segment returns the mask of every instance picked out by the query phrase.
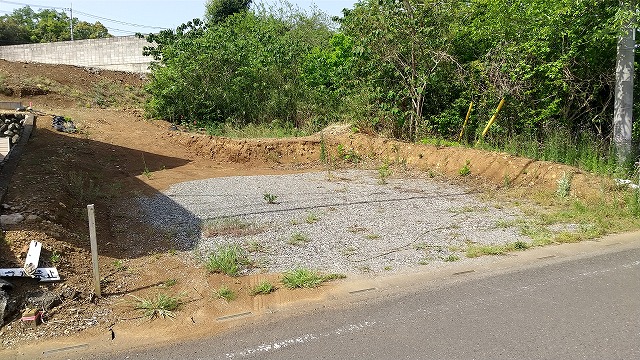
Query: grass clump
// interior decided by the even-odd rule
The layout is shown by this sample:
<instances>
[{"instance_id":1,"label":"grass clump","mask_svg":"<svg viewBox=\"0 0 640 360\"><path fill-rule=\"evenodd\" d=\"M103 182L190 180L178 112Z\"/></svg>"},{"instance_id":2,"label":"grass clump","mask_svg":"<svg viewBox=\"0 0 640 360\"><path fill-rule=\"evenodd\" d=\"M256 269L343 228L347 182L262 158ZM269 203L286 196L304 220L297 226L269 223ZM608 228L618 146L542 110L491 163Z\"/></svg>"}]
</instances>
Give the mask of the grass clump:
<instances>
[{"instance_id":1,"label":"grass clump","mask_svg":"<svg viewBox=\"0 0 640 360\"><path fill-rule=\"evenodd\" d=\"M305 234L301 233L296 233L292 235L291 235L290 239L287 242L287 244L296 246L300 246L304 245L310 241L309 237Z\"/></svg>"},{"instance_id":2,"label":"grass clump","mask_svg":"<svg viewBox=\"0 0 640 360\"><path fill-rule=\"evenodd\" d=\"M218 289L214 291L214 294L217 298L222 299L228 302L233 301L237 297L235 293L228 287L227 286L223 286Z\"/></svg>"},{"instance_id":3,"label":"grass clump","mask_svg":"<svg viewBox=\"0 0 640 360\"><path fill-rule=\"evenodd\" d=\"M387 184L387 179L391 176L392 172L390 168L388 163L384 164L378 168L378 173L379 177L378 179L378 183L382 185Z\"/></svg>"},{"instance_id":4,"label":"grass clump","mask_svg":"<svg viewBox=\"0 0 640 360\"><path fill-rule=\"evenodd\" d=\"M153 319L161 317L164 318L168 317L171 318L175 318L175 314L174 311L177 310L182 303L181 297L172 296L161 293L152 298L141 298L134 295L130 295L136 300L134 307L135 310L141 310L146 317Z\"/></svg>"},{"instance_id":5,"label":"grass clump","mask_svg":"<svg viewBox=\"0 0 640 360\"><path fill-rule=\"evenodd\" d=\"M203 234L208 237L223 236L231 236L238 237L258 234L264 231L263 228L254 223L245 221L241 219L233 217L226 217L224 218L206 220L203 226Z\"/></svg>"},{"instance_id":6,"label":"grass clump","mask_svg":"<svg viewBox=\"0 0 640 360\"><path fill-rule=\"evenodd\" d=\"M467 160L464 166L460 168L459 173L460 176L467 176L471 174L470 165L470 160Z\"/></svg>"},{"instance_id":7,"label":"grass clump","mask_svg":"<svg viewBox=\"0 0 640 360\"><path fill-rule=\"evenodd\" d=\"M557 182L556 196L557 196L561 198L565 198L569 196L570 192L572 176L571 174L567 175L566 171L562 177Z\"/></svg>"},{"instance_id":8,"label":"grass clump","mask_svg":"<svg viewBox=\"0 0 640 360\"><path fill-rule=\"evenodd\" d=\"M333 273L334 274L321 275L317 272L303 268L297 268L297 269L290 271L284 273L281 281L284 286L290 289L299 288L314 288L325 282L337 279L342 279L346 277L346 275Z\"/></svg>"},{"instance_id":9,"label":"grass clump","mask_svg":"<svg viewBox=\"0 0 640 360\"><path fill-rule=\"evenodd\" d=\"M278 197L277 195L269 193L264 193L263 196L263 198L267 204L276 204L276 201Z\"/></svg>"},{"instance_id":10,"label":"grass clump","mask_svg":"<svg viewBox=\"0 0 640 360\"><path fill-rule=\"evenodd\" d=\"M209 272L216 273L222 273L231 276L238 276L243 267L249 265L249 261L246 253L239 245L227 245L219 248L210 254L206 261L206 267Z\"/></svg>"},{"instance_id":11,"label":"grass clump","mask_svg":"<svg viewBox=\"0 0 640 360\"><path fill-rule=\"evenodd\" d=\"M277 289L274 285L267 281L262 282L251 289L250 293L252 296L259 295L264 295L269 294L277 290Z\"/></svg>"}]
</instances>

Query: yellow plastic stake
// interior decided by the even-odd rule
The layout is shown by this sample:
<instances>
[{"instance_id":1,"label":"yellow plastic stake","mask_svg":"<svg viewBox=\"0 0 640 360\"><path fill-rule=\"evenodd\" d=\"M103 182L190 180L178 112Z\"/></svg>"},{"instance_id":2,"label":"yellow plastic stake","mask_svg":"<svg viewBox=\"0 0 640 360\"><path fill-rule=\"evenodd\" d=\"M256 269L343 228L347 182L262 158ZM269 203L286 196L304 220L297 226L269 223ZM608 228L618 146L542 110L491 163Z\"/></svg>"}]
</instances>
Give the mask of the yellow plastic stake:
<instances>
[{"instance_id":1,"label":"yellow plastic stake","mask_svg":"<svg viewBox=\"0 0 640 360\"><path fill-rule=\"evenodd\" d=\"M495 121L496 118L498 114L505 102L505 101L504 97L500 102L496 110L496 111L487 124L485 128L482 133L481 140L484 139L484 138L490 127Z\"/></svg>"},{"instance_id":2,"label":"yellow plastic stake","mask_svg":"<svg viewBox=\"0 0 640 360\"><path fill-rule=\"evenodd\" d=\"M459 135L458 142L460 142L461 141L465 131L473 106L473 102L471 102L463 124L463 126Z\"/></svg>"}]
</instances>

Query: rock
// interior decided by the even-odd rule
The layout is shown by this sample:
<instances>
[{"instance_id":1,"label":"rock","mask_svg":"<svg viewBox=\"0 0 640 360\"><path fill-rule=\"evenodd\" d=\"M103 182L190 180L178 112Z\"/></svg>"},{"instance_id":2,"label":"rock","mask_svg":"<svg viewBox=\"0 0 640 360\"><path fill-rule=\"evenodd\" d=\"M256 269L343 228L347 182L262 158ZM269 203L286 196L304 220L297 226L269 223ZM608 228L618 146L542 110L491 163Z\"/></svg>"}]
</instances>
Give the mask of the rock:
<instances>
[{"instance_id":1,"label":"rock","mask_svg":"<svg viewBox=\"0 0 640 360\"><path fill-rule=\"evenodd\" d=\"M7 210L11 209L11 205L6 204L2 204L1 206L3 210Z\"/></svg>"},{"instance_id":2,"label":"rock","mask_svg":"<svg viewBox=\"0 0 640 360\"><path fill-rule=\"evenodd\" d=\"M20 138L20 136L18 135L14 135L11 139L11 143L13 144L17 144Z\"/></svg>"},{"instance_id":3,"label":"rock","mask_svg":"<svg viewBox=\"0 0 640 360\"><path fill-rule=\"evenodd\" d=\"M28 306L41 309L49 310L61 303L59 297L55 294L49 291L45 290L38 290L28 294L25 298L25 302Z\"/></svg>"},{"instance_id":4,"label":"rock","mask_svg":"<svg viewBox=\"0 0 640 360\"><path fill-rule=\"evenodd\" d=\"M17 308L17 302L15 298L10 297L9 293L13 287L12 284L4 280L0 279L0 328L4 325L6 319L10 317L14 313Z\"/></svg>"},{"instance_id":5,"label":"rock","mask_svg":"<svg viewBox=\"0 0 640 360\"><path fill-rule=\"evenodd\" d=\"M26 221L31 222L35 222L39 220L40 220L40 218L39 216L34 214L31 214L26 217Z\"/></svg>"},{"instance_id":6,"label":"rock","mask_svg":"<svg viewBox=\"0 0 640 360\"><path fill-rule=\"evenodd\" d=\"M17 224L21 222L25 219L23 215L19 213L13 213L15 214L4 215L0 215L0 223L2 226L7 225L12 225Z\"/></svg>"}]
</instances>

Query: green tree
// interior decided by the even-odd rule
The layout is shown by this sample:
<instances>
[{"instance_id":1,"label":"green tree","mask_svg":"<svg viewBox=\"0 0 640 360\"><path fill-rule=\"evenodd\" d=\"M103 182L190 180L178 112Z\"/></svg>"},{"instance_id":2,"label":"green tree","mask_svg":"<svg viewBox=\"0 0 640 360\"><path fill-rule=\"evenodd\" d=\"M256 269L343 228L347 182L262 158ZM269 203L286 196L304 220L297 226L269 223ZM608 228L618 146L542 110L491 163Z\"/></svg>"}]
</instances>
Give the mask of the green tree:
<instances>
[{"instance_id":1,"label":"green tree","mask_svg":"<svg viewBox=\"0 0 640 360\"><path fill-rule=\"evenodd\" d=\"M71 40L70 25L70 18L65 12L61 12L51 9L46 9L35 12L28 6L14 10L12 13L0 17L0 40L5 44L13 44L47 42ZM74 40L110 37L107 28L99 22L93 24L73 18L74 32Z\"/></svg>"},{"instance_id":2,"label":"green tree","mask_svg":"<svg viewBox=\"0 0 640 360\"><path fill-rule=\"evenodd\" d=\"M205 20L210 24L216 24L224 21L227 17L240 12L248 10L252 0L207 0L205 7Z\"/></svg>"}]
</instances>

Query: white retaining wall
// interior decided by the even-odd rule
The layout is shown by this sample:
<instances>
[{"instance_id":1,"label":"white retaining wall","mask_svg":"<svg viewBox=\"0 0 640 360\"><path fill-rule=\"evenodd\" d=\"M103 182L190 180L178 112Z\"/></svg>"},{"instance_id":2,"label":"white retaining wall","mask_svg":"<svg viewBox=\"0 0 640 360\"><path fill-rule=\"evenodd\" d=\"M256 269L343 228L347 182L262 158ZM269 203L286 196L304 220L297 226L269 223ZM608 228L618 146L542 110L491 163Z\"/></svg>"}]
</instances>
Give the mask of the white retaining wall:
<instances>
[{"instance_id":1,"label":"white retaining wall","mask_svg":"<svg viewBox=\"0 0 640 360\"><path fill-rule=\"evenodd\" d=\"M152 58L142 55L143 47L149 45L145 39L140 39L134 36L125 36L100 39L94 39L46 43L0 46L0 59L11 61L43 63L50 64L62 64L140 73L148 72L148 67Z\"/></svg>"}]
</instances>

